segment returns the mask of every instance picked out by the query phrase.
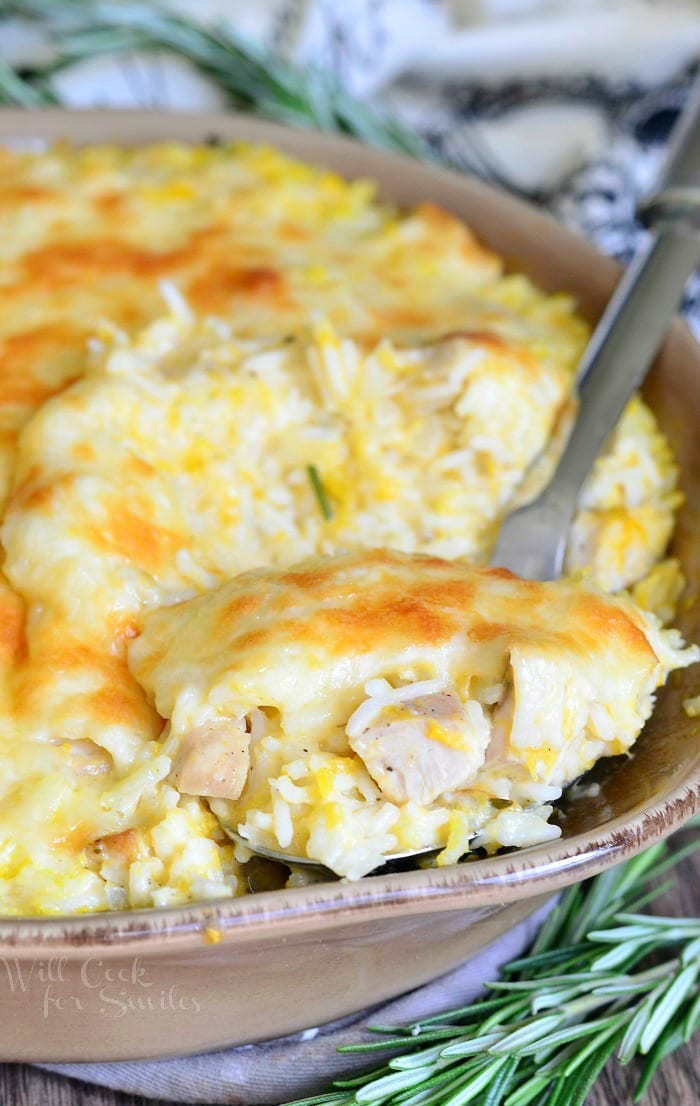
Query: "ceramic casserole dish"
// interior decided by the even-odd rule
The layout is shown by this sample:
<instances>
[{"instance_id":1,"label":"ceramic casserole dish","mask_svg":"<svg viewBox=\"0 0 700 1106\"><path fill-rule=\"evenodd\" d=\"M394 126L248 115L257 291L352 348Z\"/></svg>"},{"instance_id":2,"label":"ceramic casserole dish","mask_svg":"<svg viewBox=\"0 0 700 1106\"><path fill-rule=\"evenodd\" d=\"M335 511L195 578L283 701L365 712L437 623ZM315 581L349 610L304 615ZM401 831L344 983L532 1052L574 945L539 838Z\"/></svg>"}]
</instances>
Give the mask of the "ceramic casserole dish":
<instances>
[{"instance_id":1,"label":"ceramic casserole dish","mask_svg":"<svg viewBox=\"0 0 700 1106\"><path fill-rule=\"evenodd\" d=\"M562 887L595 874L637 852L679 827L700 805L700 720L683 713L682 701L700 690L697 668L690 668L668 682L632 756L613 758L596 769L597 793L577 792L563 799L563 836L554 842L453 866L369 876L354 882L336 881L178 907L53 918L0 919L0 1040L4 1059L19 1061L107 1061L186 1054L274 1037L346 1015L421 985L456 966L530 914ZM539 211L475 179L370 149L346 139L293 130L235 115L7 110L0 113L0 144L112 142L131 146L167 139L194 143L217 138L262 141L301 159L333 168L347 178L368 177L378 181L382 195L404 207L428 199L464 219L482 240L546 290L570 292L590 321L600 314L618 277L617 266ZM680 462L685 500L674 539L674 552L682 562L689 586L678 622L687 642L700 639L700 350L683 324L675 322L644 390Z\"/></svg>"}]
</instances>

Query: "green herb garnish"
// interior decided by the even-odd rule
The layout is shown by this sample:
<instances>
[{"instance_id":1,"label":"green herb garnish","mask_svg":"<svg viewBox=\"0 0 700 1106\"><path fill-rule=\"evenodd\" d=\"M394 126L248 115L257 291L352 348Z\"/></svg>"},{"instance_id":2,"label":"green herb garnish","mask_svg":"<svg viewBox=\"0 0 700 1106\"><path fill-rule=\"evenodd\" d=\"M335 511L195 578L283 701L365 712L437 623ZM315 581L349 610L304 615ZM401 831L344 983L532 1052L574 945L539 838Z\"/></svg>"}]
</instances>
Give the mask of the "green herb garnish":
<instances>
[{"instance_id":1,"label":"green herb garnish","mask_svg":"<svg viewBox=\"0 0 700 1106\"><path fill-rule=\"evenodd\" d=\"M367 1073L335 1081L327 1094L302 1099L288 1106L355 1106L364 1102L392 1106L456 1106L472 1102L483 1106L581 1106L600 1071L613 1054L622 1065L642 1056L643 1066L635 1094L636 1102L646 1090L660 1061L689 1038L700 1026L700 920L638 914L640 908L668 888L668 883L650 888L649 883L700 845L698 838L674 854L661 842L634 858L564 893L527 955L504 966L501 981L489 984L490 997L404 1027L370 1027L382 1040L342 1048L340 1052L377 1054L391 1049L392 1058Z\"/></svg>"},{"instance_id":2,"label":"green herb garnish","mask_svg":"<svg viewBox=\"0 0 700 1106\"><path fill-rule=\"evenodd\" d=\"M318 470L316 466L309 463L306 467L312 487L317 499L322 514L325 520L330 520L333 516L333 510Z\"/></svg>"}]
</instances>

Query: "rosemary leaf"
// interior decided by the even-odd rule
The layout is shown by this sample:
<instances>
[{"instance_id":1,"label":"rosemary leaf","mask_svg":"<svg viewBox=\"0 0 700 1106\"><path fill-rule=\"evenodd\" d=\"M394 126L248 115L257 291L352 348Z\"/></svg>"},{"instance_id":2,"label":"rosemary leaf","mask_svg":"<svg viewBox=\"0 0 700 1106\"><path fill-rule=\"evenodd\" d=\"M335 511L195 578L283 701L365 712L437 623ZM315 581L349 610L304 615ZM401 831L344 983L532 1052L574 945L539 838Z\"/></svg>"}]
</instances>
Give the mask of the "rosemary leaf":
<instances>
[{"instance_id":1,"label":"rosemary leaf","mask_svg":"<svg viewBox=\"0 0 700 1106\"><path fill-rule=\"evenodd\" d=\"M634 939L623 941L614 946L607 952L597 957L594 961L592 967L597 971L606 971L612 968L621 969L630 967L655 946L656 942L653 937L644 940ZM591 940L601 940L600 931L597 931L599 935L596 939L591 933Z\"/></svg>"},{"instance_id":2,"label":"rosemary leaf","mask_svg":"<svg viewBox=\"0 0 700 1106\"><path fill-rule=\"evenodd\" d=\"M367 1053L405 1048L414 1035L408 1030L402 1034L385 1039L357 1045L344 1045L338 1050L344 1053L360 1052ZM439 1029L431 1030L420 1033L421 1042L426 1043L433 1041L446 1041L455 1042L455 1028L452 1024ZM384 1029L384 1032L399 1033L395 1028ZM372 1032L383 1031L374 1025L371 1029Z\"/></svg>"},{"instance_id":3,"label":"rosemary leaf","mask_svg":"<svg viewBox=\"0 0 700 1106\"><path fill-rule=\"evenodd\" d=\"M551 1079L549 1075L543 1076L535 1073L526 1081L505 1098L503 1106L526 1106L541 1095L542 1091L550 1086Z\"/></svg>"},{"instance_id":4,"label":"rosemary leaf","mask_svg":"<svg viewBox=\"0 0 700 1106\"><path fill-rule=\"evenodd\" d=\"M502 1065L489 1087L487 1095L484 1098L479 1106L499 1106L503 1100L503 1095L508 1086L513 1080L520 1061L518 1057L507 1057L502 1059Z\"/></svg>"},{"instance_id":5,"label":"rosemary leaf","mask_svg":"<svg viewBox=\"0 0 700 1106\"><path fill-rule=\"evenodd\" d=\"M543 1038L560 1025L563 1019L563 1015L559 1013L535 1017L520 1025L496 1044L490 1046L490 1052L509 1053L518 1055L522 1049L529 1045L534 1041L540 1042ZM448 1054L448 1048L443 1051Z\"/></svg>"},{"instance_id":6,"label":"rosemary leaf","mask_svg":"<svg viewBox=\"0 0 700 1106\"><path fill-rule=\"evenodd\" d=\"M526 995L521 995L516 998L510 1003L500 1000L498 1006L482 1024L481 1029L482 1034L489 1032L494 1028L498 1026L504 1021L519 1013L525 1016L528 1010L535 1012L533 1008L532 999Z\"/></svg>"},{"instance_id":7,"label":"rosemary leaf","mask_svg":"<svg viewBox=\"0 0 700 1106\"><path fill-rule=\"evenodd\" d=\"M700 967L700 963L695 963L687 966L674 978L651 1014L640 1039L639 1050L642 1054L648 1053L660 1035L687 997L695 984Z\"/></svg>"},{"instance_id":8,"label":"rosemary leaf","mask_svg":"<svg viewBox=\"0 0 700 1106\"><path fill-rule=\"evenodd\" d=\"M423 1019L410 1025L405 1030L410 1036L417 1036L423 1032L424 1027L456 1023L465 1026L472 1022L476 1023L483 1014L500 1009L501 1002L499 998L481 1000L459 1008ZM387 1032L401 1032L395 1027L383 1027L375 1026L372 1031Z\"/></svg>"},{"instance_id":9,"label":"rosemary leaf","mask_svg":"<svg viewBox=\"0 0 700 1106\"><path fill-rule=\"evenodd\" d=\"M700 993L698 995L688 1009L685 1015L682 1023L683 1027L682 1032L683 1042L687 1043L695 1032L700 1028Z\"/></svg>"},{"instance_id":10,"label":"rosemary leaf","mask_svg":"<svg viewBox=\"0 0 700 1106\"><path fill-rule=\"evenodd\" d=\"M304 1099L303 1102L304 1106L345 1106L352 1101L344 1092L329 1092L331 1093L322 1094Z\"/></svg>"},{"instance_id":11,"label":"rosemary leaf","mask_svg":"<svg viewBox=\"0 0 700 1106\"><path fill-rule=\"evenodd\" d=\"M392 1072L377 1079L372 1084L363 1086L355 1092L355 1098L358 1103L370 1103L379 1102L399 1091L409 1088L414 1088L430 1075L431 1068L427 1067L421 1067L405 1072Z\"/></svg>"},{"instance_id":12,"label":"rosemary leaf","mask_svg":"<svg viewBox=\"0 0 700 1106\"><path fill-rule=\"evenodd\" d=\"M612 1034L589 1056L586 1064L582 1066L574 1080L565 1074L561 1076L548 1106L582 1106L590 1089L615 1049L615 1039Z\"/></svg>"},{"instance_id":13,"label":"rosemary leaf","mask_svg":"<svg viewBox=\"0 0 700 1106\"><path fill-rule=\"evenodd\" d=\"M618 1061L622 1064L628 1064L638 1052L641 1039L654 1007L654 1003L658 1000L664 989L663 981L651 992L637 1008L628 1025L617 1052Z\"/></svg>"},{"instance_id":14,"label":"rosemary leaf","mask_svg":"<svg viewBox=\"0 0 700 1106\"><path fill-rule=\"evenodd\" d=\"M670 1031L659 1038L647 1057L639 1080L634 1093L634 1102L638 1101L646 1091L661 1061L683 1043L682 1033L679 1027L670 1027Z\"/></svg>"},{"instance_id":15,"label":"rosemary leaf","mask_svg":"<svg viewBox=\"0 0 700 1106\"><path fill-rule=\"evenodd\" d=\"M445 1106L465 1106L466 1103L471 1102L484 1090L492 1084L506 1064L510 1063L510 1057L497 1058L485 1065L481 1071L474 1074L465 1082L460 1090L445 1101Z\"/></svg>"},{"instance_id":16,"label":"rosemary leaf","mask_svg":"<svg viewBox=\"0 0 700 1106\"><path fill-rule=\"evenodd\" d=\"M14 104L28 108L35 108L55 102L49 94L29 82L17 73L0 56L0 104Z\"/></svg>"},{"instance_id":17,"label":"rosemary leaf","mask_svg":"<svg viewBox=\"0 0 700 1106\"><path fill-rule=\"evenodd\" d=\"M606 1018L602 1018L563 1028L547 1034L546 1041L548 1049L556 1047L562 1044L596 1034L602 1029L612 1026L619 1027L621 1022L620 1015L614 1014ZM519 1056L526 1056L537 1052L537 1044L530 1044L519 1049Z\"/></svg>"},{"instance_id":18,"label":"rosemary leaf","mask_svg":"<svg viewBox=\"0 0 700 1106\"><path fill-rule=\"evenodd\" d=\"M588 962L589 947L582 943L577 946L566 946L562 948L553 948L539 953L535 952L522 958L515 960L504 966L502 972L506 977L519 974L521 970L527 969L529 975L542 974L547 974L547 969L565 964L575 967L576 963ZM565 978L570 979L568 972Z\"/></svg>"},{"instance_id":19,"label":"rosemary leaf","mask_svg":"<svg viewBox=\"0 0 700 1106\"><path fill-rule=\"evenodd\" d=\"M448 1046L443 1046L440 1053L442 1056L451 1058L468 1056L476 1053L488 1051L497 1051L497 1046L503 1039L505 1035L502 1031L484 1032L482 1028L478 1035L458 1039Z\"/></svg>"},{"instance_id":20,"label":"rosemary leaf","mask_svg":"<svg viewBox=\"0 0 700 1106\"><path fill-rule=\"evenodd\" d=\"M394 1070L408 1070L417 1068L429 1062L437 1061L443 1054L443 1044L438 1044L431 1050L425 1050L418 1054L405 1054L400 1057L390 1060L388 1066Z\"/></svg>"}]
</instances>

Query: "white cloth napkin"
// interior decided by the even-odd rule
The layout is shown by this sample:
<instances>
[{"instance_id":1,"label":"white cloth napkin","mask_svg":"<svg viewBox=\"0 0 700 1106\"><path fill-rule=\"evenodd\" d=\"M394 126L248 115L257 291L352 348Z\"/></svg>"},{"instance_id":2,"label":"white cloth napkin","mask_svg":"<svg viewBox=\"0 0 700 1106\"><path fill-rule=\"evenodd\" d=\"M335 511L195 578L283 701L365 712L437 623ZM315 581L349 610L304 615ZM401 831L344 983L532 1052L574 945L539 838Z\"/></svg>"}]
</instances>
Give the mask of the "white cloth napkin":
<instances>
[{"instance_id":1,"label":"white cloth napkin","mask_svg":"<svg viewBox=\"0 0 700 1106\"><path fill-rule=\"evenodd\" d=\"M40 1065L46 1069L125 1092L193 1104L228 1104L232 1106L275 1106L294 1098L324 1092L334 1078L376 1066L376 1059L359 1054L345 1055L337 1053L338 1046L371 1040L367 1025L405 1025L467 1003L477 996L486 982L496 979L501 965L519 956L529 945L550 908L549 904L450 974L371 1011L332 1024L268 1042L179 1059L95 1064Z\"/></svg>"},{"instance_id":2,"label":"white cloth napkin","mask_svg":"<svg viewBox=\"0 0 700 1106\"><path fill-rule=\"evenodd\" d=\"M329 66L354 95L385 104L418 130L452 163L474 169L541 203L623 261L628 261L643 234L635 218L636 201L654 179L670 130L695 75L700 55L700 0L396 0L258 0L253 4L211 0L168 0L190 18L223 20L295 61ZM518 954L529 944L539 920L537 916L495 943L487 952L443 978L368 1015L284 1039L202 1056L151 1062L54 1066L52 1070L132 1093L195 1103L271 1104L322 1090L335 1075L359 1068L367 1061L337 1055L337 1045L362 1040L367 1023L406 1023L471 999L506 960ZM180 60L163 56L89 60L59 74L54 87L65 104L74 106L144 106L194 110L224 107L222 94ZM0 51L11 61L27 64L46 54L46 42L25 24L3 24ZM685 307L689 320L700 329L700 280L688 285Z\"/></svg>"}]
</instances>

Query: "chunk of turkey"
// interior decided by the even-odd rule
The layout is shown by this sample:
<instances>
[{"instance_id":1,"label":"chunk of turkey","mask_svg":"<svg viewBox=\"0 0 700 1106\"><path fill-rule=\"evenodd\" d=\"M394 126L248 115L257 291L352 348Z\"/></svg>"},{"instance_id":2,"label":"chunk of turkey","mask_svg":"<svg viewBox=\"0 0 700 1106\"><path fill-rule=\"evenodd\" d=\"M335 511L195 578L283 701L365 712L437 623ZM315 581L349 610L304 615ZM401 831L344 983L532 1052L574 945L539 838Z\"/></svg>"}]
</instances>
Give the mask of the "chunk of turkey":
<instances>
[{"instance_id":1,"label":"chunk of turkey","mask_svg":"<svg viewBox=\"0 0 700 1106\"><path fill-rule=\"evenodd\" d=\"M243 790L250 766L250 734L246 731L245 719L226 719L192 727L183 737L170 774L170 781L183 793L214 798L237 799Z\"/></svg>"},{"instance_id":2,"label":"chunk of turkey","mask_svg":"<svg viewBox=\"0 0 700 1106\"><path fill-rule=\"evenodd\" d=\"M459 790L471 781L483 763L490 732L489 724L480 705L474 701L463 703L455 691L445 690L389 704L379 710L370 724L360 733L349 737L350 746L363 761L370 775L387 798L396 803L412 801L422 805L429 804L446 791Z\"/></svg>"}]
</instances>

